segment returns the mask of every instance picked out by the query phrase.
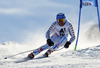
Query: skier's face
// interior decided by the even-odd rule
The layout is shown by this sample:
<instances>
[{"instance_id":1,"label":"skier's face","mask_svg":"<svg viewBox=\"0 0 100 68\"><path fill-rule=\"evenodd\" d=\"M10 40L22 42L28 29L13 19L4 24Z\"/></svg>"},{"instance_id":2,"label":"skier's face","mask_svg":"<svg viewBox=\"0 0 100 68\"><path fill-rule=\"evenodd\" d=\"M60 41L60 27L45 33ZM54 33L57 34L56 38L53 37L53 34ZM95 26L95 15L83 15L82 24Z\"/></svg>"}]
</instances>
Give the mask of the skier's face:
<instances>
[{"instance_id":1,"label":"skier's face","mask_svg":"<svg viewBox=\"0 0 100 68\"><path fill-rule=\"evenodd\" d=\"M63 26L65 22L65 19L58 19L58 24L61 26Z\"/></svg>"}]
</instances>

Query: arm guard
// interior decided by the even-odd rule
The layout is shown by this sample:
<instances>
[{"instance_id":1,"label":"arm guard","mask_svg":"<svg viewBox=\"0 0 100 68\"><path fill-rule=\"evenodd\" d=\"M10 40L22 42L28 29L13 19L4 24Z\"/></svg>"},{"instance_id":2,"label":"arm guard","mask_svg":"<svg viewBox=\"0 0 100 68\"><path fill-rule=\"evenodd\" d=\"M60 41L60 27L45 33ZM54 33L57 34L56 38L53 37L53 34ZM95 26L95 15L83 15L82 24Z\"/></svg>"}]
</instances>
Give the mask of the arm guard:
<instances>
[{"instance_id":1,"label":"arm guard","mask_svg":"<svg viewBox=\"0 0 100 68\"><path fill-rule=\"evenodd\" d=\"M73 27L71 23L69 23L69 29L68 27L69 33L71 37L69 41L69 42L73 42L75 39L75 35Z\"/></svg>"},{"instance_id":2,"label":"arm guard","mask_svg":"<svg viewBox=\"0 0 100 68\"><path fill-rule=\"evenodd\" d=\"M46 33L46 38L49 39L50 39L50 34L54 31L56 27L55 26L56 22L54 22L50 27Z\"/></svg>"}]
</instances>

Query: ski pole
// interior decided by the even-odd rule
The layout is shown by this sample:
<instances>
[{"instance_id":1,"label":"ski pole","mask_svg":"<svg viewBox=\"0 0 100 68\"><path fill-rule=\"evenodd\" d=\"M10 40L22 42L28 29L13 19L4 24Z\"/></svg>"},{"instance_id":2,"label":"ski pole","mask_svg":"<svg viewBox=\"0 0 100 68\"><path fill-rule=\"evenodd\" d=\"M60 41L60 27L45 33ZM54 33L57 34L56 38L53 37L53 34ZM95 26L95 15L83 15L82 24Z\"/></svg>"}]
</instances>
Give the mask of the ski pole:
<instances>
[{"instance_id":1,"label":"ski pole","mask_svg":"<svg viewBox=\"0 0 100 68\"><path fill-rule=\"evenodd\" d=\"M21 52L14 55L9 56L4 58L5 59L13 57L21 54L26 53L34 50L28 50L30 51Z\"/></svg>"}]
</instances>

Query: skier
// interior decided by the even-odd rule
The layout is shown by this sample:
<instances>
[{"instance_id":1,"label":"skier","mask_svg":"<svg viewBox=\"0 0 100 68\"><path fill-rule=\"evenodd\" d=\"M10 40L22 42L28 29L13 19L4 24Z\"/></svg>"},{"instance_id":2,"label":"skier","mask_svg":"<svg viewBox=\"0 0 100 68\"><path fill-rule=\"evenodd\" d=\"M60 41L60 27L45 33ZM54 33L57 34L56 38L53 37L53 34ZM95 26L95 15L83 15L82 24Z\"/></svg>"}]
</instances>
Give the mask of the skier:
<instances>
[{"instance_id":1,"label":"skier","mask_svg":"<svg viewBox=\"0 0 100 68\"><path fill-rule=\"evenodd\" d=\"M46 33L47 43L46 44L42 46L37 49L36 49L31 53L27 56L31 59L32 59L37 55L43 51L47 49L48 49L46 53L45 52L44 57L48 57L52 52L57 50L58 48L64 46L62 47L68 48L71 43L75 40L75 37L74 30L71 23L67 21L65 15L62 13L58 13L56 17L56 21L52 24ZM71 37L69 41L68 42L67 38L70 33L70 35ZM52 37L51 35L52 33Z\"/></svg>"}]
</instances>

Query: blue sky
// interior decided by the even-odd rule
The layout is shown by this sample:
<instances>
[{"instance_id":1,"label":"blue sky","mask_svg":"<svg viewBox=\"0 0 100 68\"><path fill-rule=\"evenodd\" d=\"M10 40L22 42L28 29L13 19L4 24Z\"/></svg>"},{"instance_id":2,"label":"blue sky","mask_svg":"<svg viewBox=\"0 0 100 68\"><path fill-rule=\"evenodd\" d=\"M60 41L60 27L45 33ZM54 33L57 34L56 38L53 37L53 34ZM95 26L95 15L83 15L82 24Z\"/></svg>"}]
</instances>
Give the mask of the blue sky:
<instances>
[{"instance_id":1,"label":"blue sky","mask_svg":"<svg viewBox=\"0 0 100 68\"><path fill-rule=\"evenodd\" d=\"M0 0L0 43L11 41L14 41L19 43L23 43L24 40L26 40L30 39L28 35L32 34L31 35L31 38L34 38L34 35L38 33L38 35L43 35L44 36L46 31L47 31L49 27L56 19L56 14L60 12L65 13L66 17L73 25L75 29L76 32L77 30L76 31L77 27L78 20L79 8L79 2L80 4L79 0ZM84 7L83 6L82 11L81 23L84 24L90 21L93 21L94 23L98 23L96 9L95 7ZM99 5L100 3L100 1L98 0ZM38 36L36 37L39 38ZM100 5L99 6L100 8Z\"/></svg>"}]
</instances>

